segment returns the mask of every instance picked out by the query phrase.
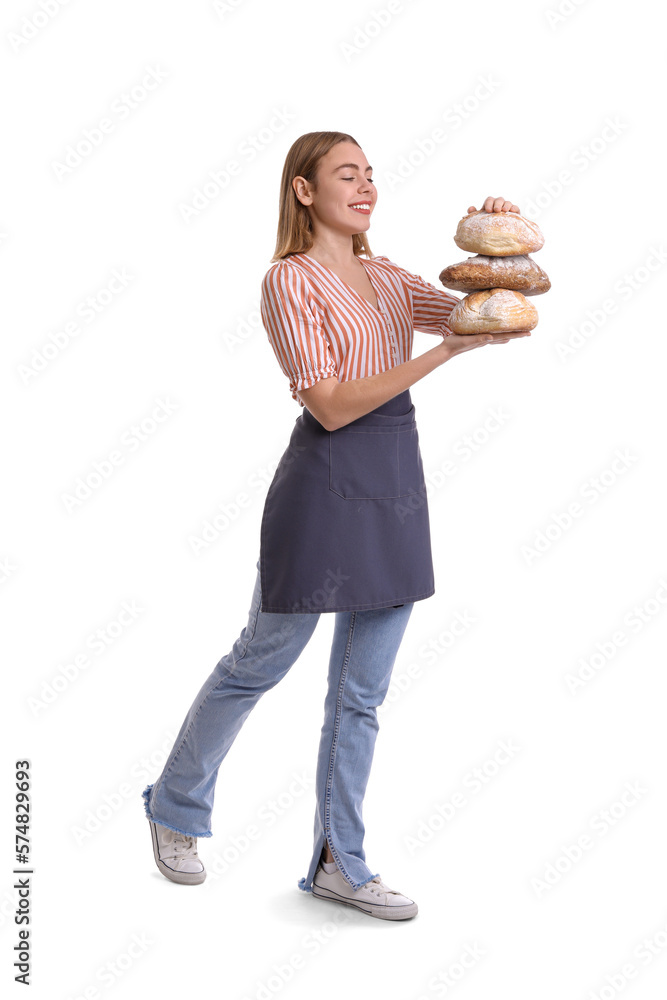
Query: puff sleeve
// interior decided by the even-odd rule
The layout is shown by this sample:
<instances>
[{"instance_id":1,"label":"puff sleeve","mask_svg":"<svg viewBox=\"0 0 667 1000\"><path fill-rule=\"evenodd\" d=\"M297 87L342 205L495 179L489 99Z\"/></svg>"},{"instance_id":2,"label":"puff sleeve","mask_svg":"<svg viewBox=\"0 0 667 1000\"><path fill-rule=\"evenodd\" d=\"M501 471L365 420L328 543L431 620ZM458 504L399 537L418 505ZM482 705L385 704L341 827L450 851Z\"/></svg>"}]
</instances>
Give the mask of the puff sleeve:
<instances>
[{"instance_id":1,"label":"puff sleeve","mask_svg":"<svg viewBox=\"0 0 667 1000\"><path fill-rule=\"evenodd\" d=\"M277 262L266 274L261 284L260 312L267 335L281 369L288 378L292 396L300 405L304 405L296 394L297 390L309 388L321 380L338 374L323 328L320 314L309 287L307 279L297 268L283 260Z\"/></svg>"}]
</instances>

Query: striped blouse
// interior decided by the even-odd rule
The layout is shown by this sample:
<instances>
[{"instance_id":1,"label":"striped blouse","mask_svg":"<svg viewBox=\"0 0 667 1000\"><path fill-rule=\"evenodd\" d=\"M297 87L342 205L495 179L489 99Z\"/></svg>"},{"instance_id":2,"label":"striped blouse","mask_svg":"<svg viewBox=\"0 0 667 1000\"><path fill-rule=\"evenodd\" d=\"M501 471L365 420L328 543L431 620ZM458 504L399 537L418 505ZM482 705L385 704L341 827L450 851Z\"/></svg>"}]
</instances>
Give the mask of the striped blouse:
<instances>
[{"instance_id":1,"label":"striped blouse","mask_svg":"<svg viewBox=\"0 0 667 1000\"><path fill-rule=\"evenodd\" d=\"M328 267L303 253L296 253L275 263L262 280L260 308L263 323L281 369L288 378L292 397L303 405L296 392L310 387L326 377L336 376L340 382L366 377L395 367L411 358L414 328L444 337L452 334L447 321L459 298L426 282L422 277L403 269L384 256L369 258L359 256L377 296L378 310Z\"/></svg>"}]
</instances>

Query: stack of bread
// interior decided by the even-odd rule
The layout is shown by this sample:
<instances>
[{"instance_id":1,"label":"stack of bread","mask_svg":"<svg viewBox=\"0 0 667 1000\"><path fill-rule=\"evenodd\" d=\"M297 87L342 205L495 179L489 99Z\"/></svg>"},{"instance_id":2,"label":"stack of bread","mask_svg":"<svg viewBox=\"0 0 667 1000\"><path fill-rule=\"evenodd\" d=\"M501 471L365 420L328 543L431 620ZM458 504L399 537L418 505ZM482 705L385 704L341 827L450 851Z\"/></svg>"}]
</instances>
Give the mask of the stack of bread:
<instances>
[{"instance_id":1,"label":"stack of bread","mask_svg":"<svg viewBox=\"0 0 667 1000\"><path fill-rule=\"evenodd\" d=\"M477 255L443 269L438 278L446 288L469 293L454 308L447 322L454 333L465 335L532 330L538 323L537 309L525 297L547 292L551 286L549 278L529 255L544 246L544 236L536 224L513 212L487 212L481 209L460 219L454 239L457 247Z\"/></svg>"}]
</instances>

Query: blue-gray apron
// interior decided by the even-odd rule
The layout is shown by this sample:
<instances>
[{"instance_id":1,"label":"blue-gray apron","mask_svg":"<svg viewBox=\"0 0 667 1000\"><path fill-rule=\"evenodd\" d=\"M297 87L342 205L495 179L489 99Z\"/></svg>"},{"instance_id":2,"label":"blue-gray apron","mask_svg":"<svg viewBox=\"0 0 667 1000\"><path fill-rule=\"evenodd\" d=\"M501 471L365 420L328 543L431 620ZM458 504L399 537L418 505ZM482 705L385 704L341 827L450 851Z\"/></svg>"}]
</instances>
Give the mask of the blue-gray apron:
<instances>
[{"instance_id":1,"label":"blue-gray apron","mask_svg":"<svg viewBox=\"0 0 667 1000\"><path fill-rule=\"evenodd\" d=\"M396 606L430 597L435 592L427 497L414 408L408 389L336 431L327 431L305 406L298 416L288 446L280 460L266 496L260 530L261 611L271 613L336 612Z\"/></svg>"}]
</instances>

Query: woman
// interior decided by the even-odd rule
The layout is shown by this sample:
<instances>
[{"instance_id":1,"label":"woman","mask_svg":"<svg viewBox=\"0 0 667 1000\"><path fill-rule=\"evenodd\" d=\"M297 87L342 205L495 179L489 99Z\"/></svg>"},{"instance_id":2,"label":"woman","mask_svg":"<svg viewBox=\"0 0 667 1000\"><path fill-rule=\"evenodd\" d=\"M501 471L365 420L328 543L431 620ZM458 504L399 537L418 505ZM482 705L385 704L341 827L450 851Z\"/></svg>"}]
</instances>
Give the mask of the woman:
<instances>
[{"instance_id":1,"label":"woman","mask_svg":"<svg viewBox=\"0 0 667 1000\"><path fill-rule=\"evenodd\" d=\"M266 496L262 520L257 577L246 627L203 685L185 719L160 778L142 792L158 868L169 880L190 885L207 877L197 852L197 837L208 837L218 768L256 701L285 675L307 645L322 612L336 613L317 766L313 856L298 888L324 899L341 901L382 919L405 919L417 914L417 903L389 887L365 862L362 809L378 728L376 709L386 695L395 659L415 601L434 594L426 488L409 387L457 354L492 343L505 343L529 332L456 336L446 322L458 299L382 257L372 257L366 235L377 198L370 165L354 137L340 132L314 132L299 137L288 152L282 176L278 236L272 265L262 281L261 313L271 346L301 411ZM436 347L411 360L413 326L439 337ZM520 211L510 200L487 197L485 211Z\"/></svg>"}]
</instances>

